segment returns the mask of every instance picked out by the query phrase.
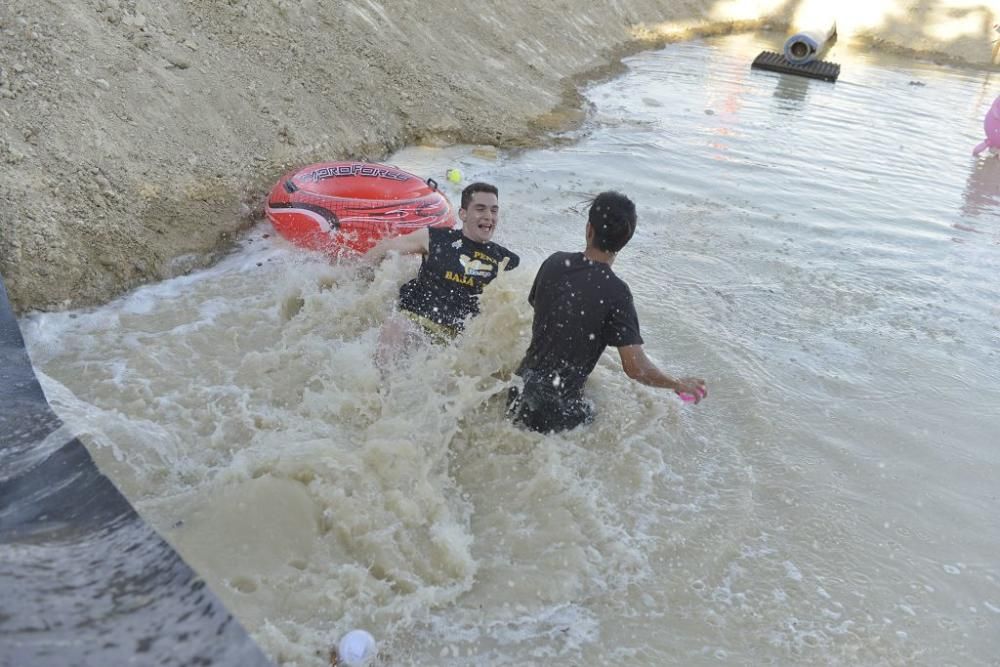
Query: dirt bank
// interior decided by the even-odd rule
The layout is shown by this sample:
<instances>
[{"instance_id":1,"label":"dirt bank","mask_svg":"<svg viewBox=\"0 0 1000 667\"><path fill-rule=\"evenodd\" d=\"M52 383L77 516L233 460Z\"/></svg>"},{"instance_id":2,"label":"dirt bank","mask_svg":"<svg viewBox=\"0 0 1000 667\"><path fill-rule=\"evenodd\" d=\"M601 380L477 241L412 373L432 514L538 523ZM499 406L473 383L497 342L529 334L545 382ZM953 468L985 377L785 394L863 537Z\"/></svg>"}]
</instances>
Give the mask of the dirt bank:
<instances>
[{"instance_id":1,"label":"dirt bank","mask_svg":"<svg viewBox=\"0 0 1000 667\"><path fill-rule=\"evenodd\" d=\"M0 257L0 269L17 310L62 308L102 302L138 284L168 277L211 262L253 218L265 189L289 166L325 159L380 158L408 143L435 140L514 146L535 141L548 129L569 123L579 114L574 87L583 77L599 75L629 50L701 34L750 29L766 21L778 26L791 20L789 3L746 3L705 0L633 0L599 3L577 0L543 0L527 3L456 0L347 0L325 3L314 0L195 0L163 4L139 0L6 0L0 7ZM896 3L902 9L861 25L857 33L885 47L940 53L946 59L989 67L991 18L981 6L941 0L937 10L956 8L972 27L954 38L937 34L925 3Z\"/></svg>"}]
</instances>

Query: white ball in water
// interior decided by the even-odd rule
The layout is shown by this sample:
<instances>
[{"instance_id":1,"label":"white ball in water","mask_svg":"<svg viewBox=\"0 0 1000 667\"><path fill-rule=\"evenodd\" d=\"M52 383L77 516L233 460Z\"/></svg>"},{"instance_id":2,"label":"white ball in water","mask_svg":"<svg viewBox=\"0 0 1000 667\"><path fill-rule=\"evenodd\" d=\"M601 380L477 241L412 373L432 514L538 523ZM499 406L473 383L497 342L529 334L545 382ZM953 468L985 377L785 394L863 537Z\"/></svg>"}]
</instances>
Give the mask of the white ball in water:
<instances>
[{"instance_id":1,"label":"white ball in water","mask_svg":"<svg viewBox=\"0 0 1000 667\"><path fill-rule=\"evenodd\" d=\"M361 667L368 664L376 656L376 645L374 637L366 631L358 629L350 631L342 637L338 645L338 652L339 660L347 667Z\"/></svg>"}]
</instances>

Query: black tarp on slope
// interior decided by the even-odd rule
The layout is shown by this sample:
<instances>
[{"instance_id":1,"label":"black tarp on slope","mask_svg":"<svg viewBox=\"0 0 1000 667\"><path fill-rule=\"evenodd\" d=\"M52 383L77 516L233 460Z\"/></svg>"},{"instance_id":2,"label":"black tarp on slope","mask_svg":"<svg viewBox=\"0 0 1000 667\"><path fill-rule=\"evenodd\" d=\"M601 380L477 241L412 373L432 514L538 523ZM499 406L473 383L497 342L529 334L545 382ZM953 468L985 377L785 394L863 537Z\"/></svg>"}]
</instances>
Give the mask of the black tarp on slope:
<instances>
[{"instance_id":1,"label":"black tarp on slope","mask_svg":"<svg viewBox=\"0 0 1000 667\"><path fill-rule=\"evenodd\" d=\"M156 665L218 665L263 666L272 664L212 592L170 546L142 520L114 485L97 469L86 449L63 425L51 409L35 375L0 276L0 667Z\"/></svg>"}]
</instances>

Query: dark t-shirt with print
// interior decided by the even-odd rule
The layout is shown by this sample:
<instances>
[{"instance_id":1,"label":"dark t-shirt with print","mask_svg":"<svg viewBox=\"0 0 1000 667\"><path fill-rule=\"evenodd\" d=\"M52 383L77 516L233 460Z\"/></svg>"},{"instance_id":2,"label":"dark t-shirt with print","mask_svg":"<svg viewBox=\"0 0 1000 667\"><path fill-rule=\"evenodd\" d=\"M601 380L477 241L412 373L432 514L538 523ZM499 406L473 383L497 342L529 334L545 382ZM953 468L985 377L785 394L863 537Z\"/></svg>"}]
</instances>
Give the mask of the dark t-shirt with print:
<instances>
[{"instance_id":1,"label":"dark t-shirt with print","mask_svg":"<svg viewBox=\"0 0 1000 667\"><path fill-rule=\"evenodd\" d=\"M529 377L539 390L556 394L563 399L575 399L581 397L583 385L607 346L618 347L643 343L629 286L616 275L608 264L590 260L581 253L557 252L544 261L535 278L529 297L534 313L531 342L517 373L526 379L525 390L531 391L527 381Z\"/></svg>"},{"instance_id":2,"label":"dark t-shirt with print","mask_svg":"<svg viewBox=\"0 0 1000 667\"><path fill-rule=\"evenodd\" d=\"M497 276L500 263L505 258L509 258L506 270L514 269L519 263L519 256L495 242L479 243L466 238L459 229L429 228L428 254L423 258L417 277L400 287L400 307L443 325L460 328L466 316L478 314L478 297L484 286Z\"/></svg>"}]
</instances>

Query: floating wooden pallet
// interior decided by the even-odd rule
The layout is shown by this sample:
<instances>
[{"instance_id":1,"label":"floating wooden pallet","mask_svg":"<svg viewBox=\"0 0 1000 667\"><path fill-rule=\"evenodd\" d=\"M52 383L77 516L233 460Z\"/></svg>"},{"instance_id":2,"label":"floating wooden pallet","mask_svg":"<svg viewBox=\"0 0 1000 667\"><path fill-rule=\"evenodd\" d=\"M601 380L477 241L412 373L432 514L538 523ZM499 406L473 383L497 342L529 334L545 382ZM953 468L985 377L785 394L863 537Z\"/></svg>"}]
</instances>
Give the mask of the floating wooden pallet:
<instances>
[{"instance_id":1,"label":"floating wooden pallet","mask_svg":"<svg viewBox=\"0 0 1000 667\"><path fill-rule=\"evenodd\" d=\"M754 60L751 66L753 68L790 74L833 82L837 80L840 72L840 65L822 60L815 60L805 64L795 64L788 61L783 54L766 51L762 51Z\"/></svg>"}]
</instances>

